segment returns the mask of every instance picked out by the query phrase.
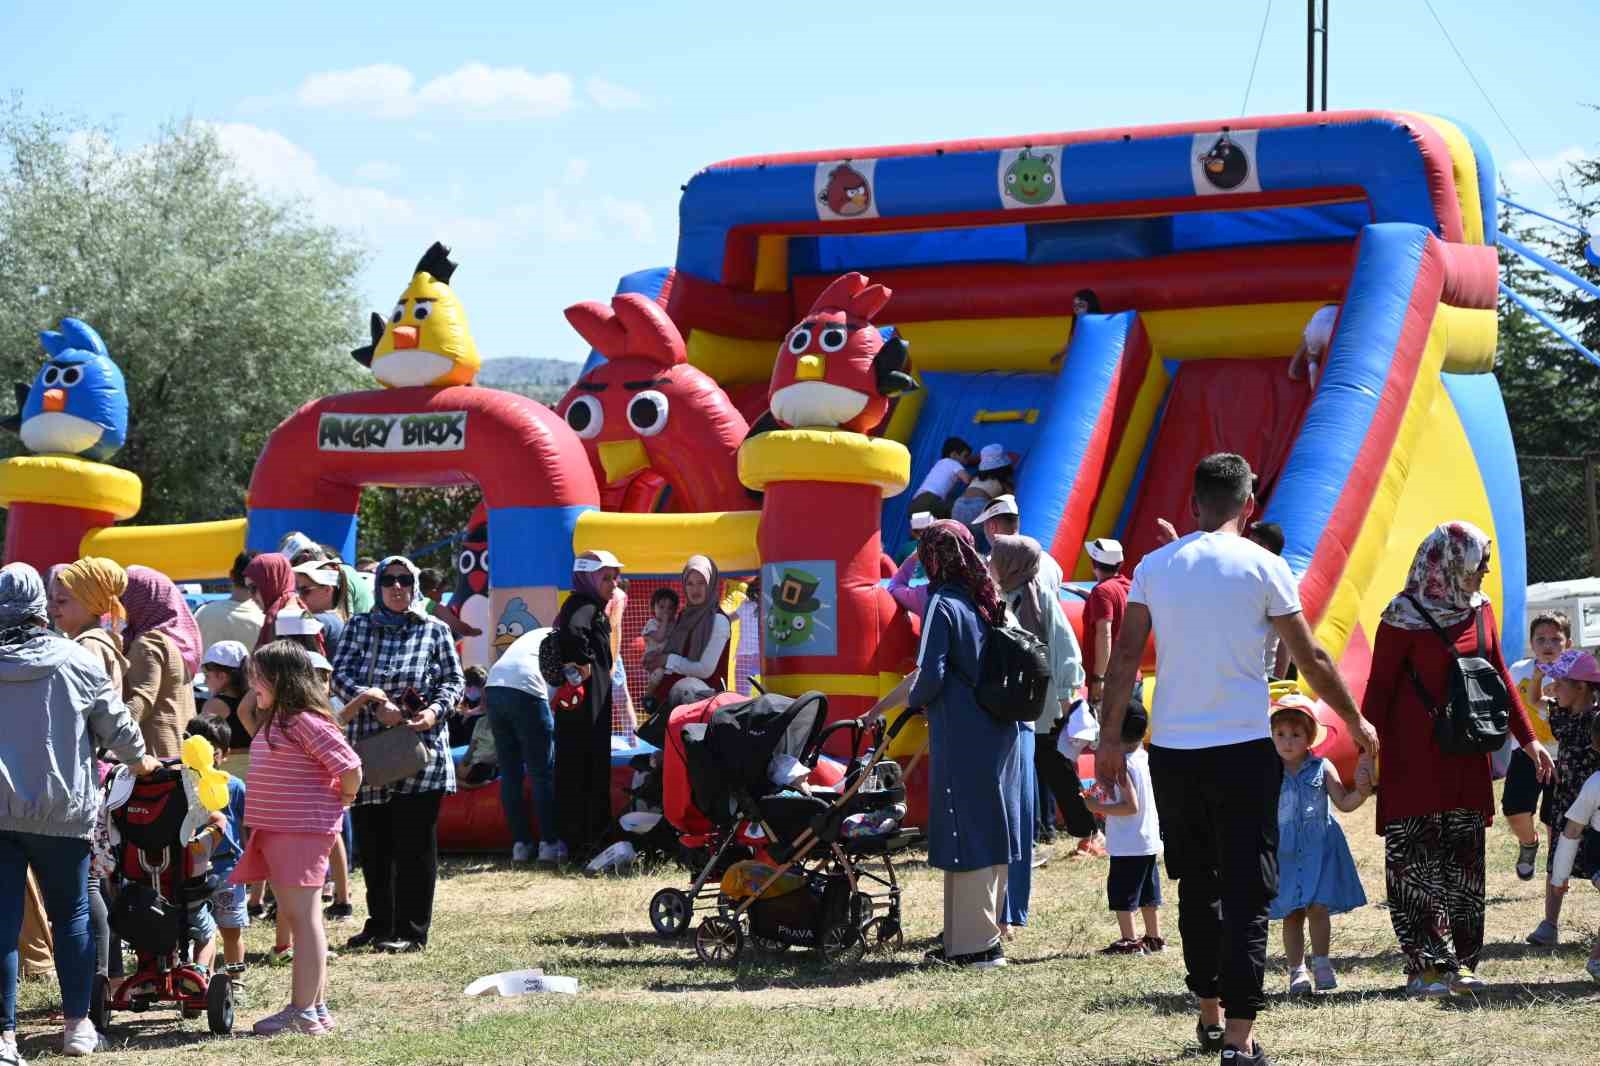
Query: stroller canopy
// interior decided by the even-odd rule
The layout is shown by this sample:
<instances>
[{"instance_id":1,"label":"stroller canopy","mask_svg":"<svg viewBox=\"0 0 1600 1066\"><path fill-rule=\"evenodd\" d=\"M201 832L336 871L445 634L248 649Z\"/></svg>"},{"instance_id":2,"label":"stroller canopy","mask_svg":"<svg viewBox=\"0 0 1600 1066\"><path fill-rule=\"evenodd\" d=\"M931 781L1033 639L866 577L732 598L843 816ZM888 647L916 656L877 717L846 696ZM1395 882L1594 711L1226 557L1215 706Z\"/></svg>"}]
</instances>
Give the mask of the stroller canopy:
<instances>
[{"instance_id":1,"label":"stroller canopy","mask_svg":"<svg viewBox=\"0 0 1600 1066\"><path fill-rule=\"evenodd\" d=\"M769 778L769 768L774 758L784 754L805 762L814 756L816 741L826 722L827 700L822 693L810 692L795 698L770 694L715 710L708 723L703 738L695 742L686 737L685 754L695 806L718 823L735 812L730 801L740 794L754 800L778 788Z\"/></svg>"}]
</instances>

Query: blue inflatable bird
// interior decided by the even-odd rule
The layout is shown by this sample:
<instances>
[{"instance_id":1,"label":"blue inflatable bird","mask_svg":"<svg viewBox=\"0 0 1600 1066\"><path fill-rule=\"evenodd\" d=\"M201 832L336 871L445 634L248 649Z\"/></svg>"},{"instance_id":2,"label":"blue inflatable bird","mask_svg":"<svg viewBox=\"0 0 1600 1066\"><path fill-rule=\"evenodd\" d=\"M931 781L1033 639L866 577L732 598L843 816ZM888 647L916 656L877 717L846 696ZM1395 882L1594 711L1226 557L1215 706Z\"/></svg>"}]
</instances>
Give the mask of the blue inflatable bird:
<instances>
[{"instance_id":1,"label":"blue inflatable bird","mask_svg":"<svg viewBox=\"0 0 1600 1066\"><path fill-rule=\"evenodd\" d=\"M110 357L103 340L93 328L78 319L65 318L58 330L42 331L39 338L48 358L31 385L15 385L19 413L0 423L4 427L20 433L25 446L34 453L70 454L97 461L107 460L123 446L127 435L129 406L123 373Z\"/></svg>"}]
</instances>

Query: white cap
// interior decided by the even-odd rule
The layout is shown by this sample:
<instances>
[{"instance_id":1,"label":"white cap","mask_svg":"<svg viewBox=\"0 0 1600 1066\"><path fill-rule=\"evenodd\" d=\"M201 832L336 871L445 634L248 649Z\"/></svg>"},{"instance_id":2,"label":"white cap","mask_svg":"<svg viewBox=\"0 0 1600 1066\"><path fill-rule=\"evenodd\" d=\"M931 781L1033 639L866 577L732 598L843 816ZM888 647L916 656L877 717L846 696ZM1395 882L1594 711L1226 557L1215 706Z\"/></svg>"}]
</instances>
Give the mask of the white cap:
<instances>
[{"instance_id":1,"label":"white cap","mask_svg":"<svg viewBox=\"0 0 1600 1066\"><path fill-rule=\"evenodd\" d=\"M240 668L249 656L249 650L239 641L225 640L215 643L206 649L202 658L202 666L213 665L231 670Z\"/></svg>"},{"instance_id":2,"label":"white cap","mask_svg":"<svg viewBox=\"0 0 1600 1066\"><path fill-rule=\"evenodd\" d=\"M1020 514L1018 506L1014 495L1007 493L995 497L991 503L974 521L973 525L980 525L993 518L1003 516L1014 516Z\"/></svg>"},{"instance_id":3,"label":"white cap","mask_svg":"<svg viewBox=\"0 0 1600 1066\"><path fill-rule=\"evenodd\" d=\"M1088 555L1093 562L1106 566L1118 566L1124 561L1124 550L1119 541L1109 538L1099 538L1085 543L1085 548Z\"/></svg>"},{"instance_id":4,"label":"white cap","mask_svg":"<svg viewBox=\"0 0 1600 1066\"><path fill-rule=\"evenodd\" d=\"M275 620L276 635L280 637L291 636L315 636L323 630L322 623L312 616L301 612L282 611Z\"/></svg>"},{"instance_id":5,"label":"white cap","mask_svg":"<svg viewBox=\"0 0 1600 1066\"><path fill-rule=\"evenodd\" d=\"M910 528L914 531L919 531L927 529L933 524L934 518L931 512L922 511L913 513L910 518Z\"/></svg>"},{"instance_id":6,"label":"white cap","mask_svg":"<svg viewBox=\"0 0 1600 1066\"><path fill-rule=\"evenodd\" d=\"M332 666L325 656L318 652L308 649L306 653L312 664L314 669L323 670L331 674L333 670Z\"/></svg>"},{"instance_id":7,"label":"white cap","mask_svg":"<svg viewBox=\"0 0 1600 1066\"><path fill-rule=\"evenodd\" d=\"M280 545L280 553L286 558L292 560L294 556L307 549L319 547L317 543L304 533L295 531L285 535Z\"/></svg>"},{"instance_id":8,"label":"white cap","mask_svg":"<svg viewBox=\"0 0 1600 1066\"><path fill-rule=\"evenodd\" d=\"M309 560L292 568L294 573L308 576L317 584L327 587L337 587L339 580L339 575L336 565L326 560Z\"/></svg>"},{"instance_id":9,"label":"white cap","mask_svg":"<svg viewBox=\"0 0 1600 1066\"><path fill-rule=\"evenodd\" d=\"M1003 445L998 443L992 443L982 447L980 451L979 472L1002 469L1011 464Z\"/></svg>"},{"instance_id":10,"label":"white cap","mask_svg":"<svg viewBox=\"0 0 1600 1066\"><path fill-rule=\"evenodd\" d=\"M586 573L595 572L608 568L623 569L623 563L607 550L592 550L581 555L575 559L573 569L574 573ZM585 555L592 555L596 558L586 558Z\"/></svg>"}]
</instances>

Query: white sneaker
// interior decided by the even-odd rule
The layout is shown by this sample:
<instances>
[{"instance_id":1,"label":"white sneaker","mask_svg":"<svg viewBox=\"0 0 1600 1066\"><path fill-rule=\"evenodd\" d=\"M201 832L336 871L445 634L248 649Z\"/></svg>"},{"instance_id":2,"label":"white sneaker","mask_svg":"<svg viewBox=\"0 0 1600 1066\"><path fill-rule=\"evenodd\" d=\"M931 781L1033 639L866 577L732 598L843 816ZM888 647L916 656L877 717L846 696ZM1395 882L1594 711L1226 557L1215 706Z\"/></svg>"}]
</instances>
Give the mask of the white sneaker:
<instances>
[{"instance_id":1,"label":"white sneaker","mask_svg":"<svg viewBox=\"0 0 1600 1066\"><path fill-rule=\"evenodd\" d=\"M63 1031L62 1046L63 1054L70 1057L80 1057L90 1055L99 1047L99 1036L92 1022L87 1017L65 1021Z\"/></svg>"},{"instance_id":2,"label":"white sneaker","mask_svg":"<svg viewBox=\"0 0 1600 1066\"><path fill-rule=\"evenodd\" d=\"M16 1035L14 1030L6 1030L0 1037L0 1066L26 1066L16 1045Z\"/></svg>"},{"instance_id":3,"label":"white sneaker","mask_svg":"<svg viewBox=\"0 0 1600 1066\"><path fill-rule=\"evenodd\" d=\"M537 860L540 865L555 866L567 862L569 853L565 843L561 842L553 843L540 843Z\"/></svg>"},{"instance_id":4,"label":"white sneaker","mask_svg":"<svg viewBox=\"0 0 1600 1066\"><path fill-rule=\"evenodd\" d=\"M1291 970L1289 975L1288 994L1292 996L1303 996L1310 995L1313 991L1313 983L1311 975L1307 968L1302 965Z\"/></svg>"},{"instance_id":5,"label":"white sneaker","mask_svg":"<svg viewBox=\"0 0 1600 1066\"><path fill-rule=\"evenodd\" d=\"M512 862L522 864L532 861L534 854L534 849L533 845L526 843L518 842L514 844L512 854Z\"/></svg>"},{"instance_id":6,"label":"white sneaker","mask_svg":"<svg viewBox=\"0 0 1600 1066\"><path fill-rule=\"evenodd\" d=\"M1326 956L1313 956L1311 960L1311 966L1314 977L1316 991L1323 992L1335 990L1338 986L1337 977L1330 958Z\"/></svg>"}]
</instances>

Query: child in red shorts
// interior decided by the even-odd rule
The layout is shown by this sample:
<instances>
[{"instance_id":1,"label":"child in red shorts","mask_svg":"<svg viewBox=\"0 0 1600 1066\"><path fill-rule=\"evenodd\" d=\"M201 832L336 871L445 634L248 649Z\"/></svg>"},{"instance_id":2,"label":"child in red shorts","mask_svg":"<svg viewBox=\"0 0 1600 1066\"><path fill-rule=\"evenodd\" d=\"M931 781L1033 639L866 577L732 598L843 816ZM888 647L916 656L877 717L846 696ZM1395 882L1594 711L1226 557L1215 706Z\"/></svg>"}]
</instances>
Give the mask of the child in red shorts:
<instances>
[{"instance_id":1,"label":"child in red shorts","mask_svg":"<svg viewBox=\"0 0 1600 1066\"><path fill-rule=\"evenodd\" d=\"M289 640L277 640L255 651L249 671L260 723L253 744L246 791L245 824L251 831L245 853L229 879L236 884L269 880L281 914L286 914L296 947L293 963L291 1003L253 1026L257 1036L290 1031L322 1036L334 1027L325 1000L327 946L320 905L320 892L328 871L328 855L341 829L344 809L354 801L361 782L360 761L335 723L325 690L305 649Z\"/></svg>"}]
</instances>

